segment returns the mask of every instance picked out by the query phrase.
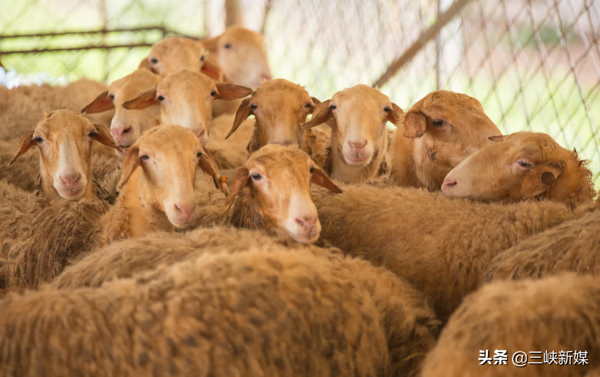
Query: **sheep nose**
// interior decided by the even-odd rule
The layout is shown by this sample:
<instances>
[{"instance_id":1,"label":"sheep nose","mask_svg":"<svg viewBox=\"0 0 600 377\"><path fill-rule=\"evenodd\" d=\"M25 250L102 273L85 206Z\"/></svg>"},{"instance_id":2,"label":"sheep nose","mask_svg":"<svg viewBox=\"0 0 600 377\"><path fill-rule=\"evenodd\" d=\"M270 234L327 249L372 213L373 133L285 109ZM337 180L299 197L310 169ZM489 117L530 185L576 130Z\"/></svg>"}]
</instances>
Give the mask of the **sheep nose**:
<instances>
[{"instance_id":1,"label":"sheep nose","mask_svg":"<svg viewBox=\"0 0 600 377\"><path fill-rule=\"evenodd\" d=\"M81 175L82 174L76 173L78 174L71 174L63 176L60 176L60 179L66 186L70 188L80 179Z\"/></svg>"},{"instance_id":2,"label":"sheep nose","mask_svg":"<svg viewBox=\"0 0 600 377\"><path fill-rule=\"evenodd\" d=\"M367 144L369 142L365 139L359 139L361 140L356 140L348 141L349 145L354 149L360 149L364 148Z\"/></svg>"},{"instance_id":3,"label":"sheep nose","mask_svg":"<svg viewBox=\"0 0 600 377\"><path fill-rule=\"evenodd\" d=\"M132 127L130 126L122 128L111 128L111 133L116 143L119 144L119 139L120 141L121 136L132 131Z\"/></svg>"},{"instance_id":4,"label":"sheep nose","mask_svg":"<svg viewBox=\"0 0 600 377\"><path fill-rule=\"evenodd\" d=\"M193 214L196 208L196 204L194 203L180 203L178 204L174 204L175 209L186 219L190 219Z\"/></svg>"},{"instance_id":5,"label":"sheep nose","mask_svg":"<svg viewBox=\"0 0 600 377\"><path fill-rule=\"evenodd\" d=\"M317 216L307 217L308 216L304 216L302 217L298 217L295 219L296 223L307 230L313 228L315 225L317 220Z\"/></svg>"},{"instance_id":6,"label":"sheep nose","mask_svg":"<svg viewBox=\"0 0 600 377\"><path fill-rule=\"evenodd\" d=\"M194 132L198 139L202 138L206 133L206 131L201 125L200 128Z\"/></svg>"},{"instance_id":7,"label":"sheep nose","mask_svg":"<svg viewBox=\"0 0 600 377\"><path fill-rule=\"evenodd\" d=\"M449 178L445 178L445 179L442 186L444 188L449 188L457 185L457 181L455 179Z\"/></svg>"}]
</instances>

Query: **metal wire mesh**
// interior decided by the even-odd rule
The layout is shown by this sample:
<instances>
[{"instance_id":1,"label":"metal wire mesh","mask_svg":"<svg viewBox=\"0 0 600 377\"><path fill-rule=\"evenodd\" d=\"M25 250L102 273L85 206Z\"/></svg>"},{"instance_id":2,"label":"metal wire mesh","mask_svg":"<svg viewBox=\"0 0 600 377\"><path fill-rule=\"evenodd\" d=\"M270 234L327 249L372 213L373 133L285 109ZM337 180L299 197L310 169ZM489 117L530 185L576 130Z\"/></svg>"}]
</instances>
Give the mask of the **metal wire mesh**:
<instances>
[{"instance_id":1,"label":"metal wire mesh","mask_svg":"<svg viewBox=\"0 0 600 377\"><path fill-rule=\"evenodd\" d=\"M575 147L594 173L596 183L600 185L600 2L593 0L473 0L428 43L417 43L425 32L440 20L440 15L454 5L454 0L376 0L367 2L356 0L240 0L246 26L257 31L264 28L273 74L305 85L311 94L321 99L327 99L338 90L360 83L373 84L411 45L418 52L381 86L381 90L405 109L431 91L440 88L467 93L479 99L490 117L504 133L528 130L547 132L565 147ZM52 31L132 28L146 26L160 26L174 32L192 36L216 35L224 29L223 0L181 0L176 3L166 0L0 0L0 51L80 45L119 44L152 44L165 35L159 30L113 33L77 34L59 38L55 36L3 39L1 35ZM81 50L46 53L26 53L3 55L2 60L9 70L25 74L45 72L44 80L54 82L60 77L71 80L84 76L109 82L129 73L147 53L148 46L102 50Z\"/></svg>"}]
</instances>

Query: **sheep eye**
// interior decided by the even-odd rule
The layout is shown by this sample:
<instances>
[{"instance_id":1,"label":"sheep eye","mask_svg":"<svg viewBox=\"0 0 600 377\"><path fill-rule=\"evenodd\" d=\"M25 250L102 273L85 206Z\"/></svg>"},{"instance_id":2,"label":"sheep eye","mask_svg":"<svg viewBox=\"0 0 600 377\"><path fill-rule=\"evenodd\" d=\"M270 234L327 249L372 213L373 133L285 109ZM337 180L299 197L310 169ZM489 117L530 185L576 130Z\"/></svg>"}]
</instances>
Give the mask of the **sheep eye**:
<instances>
[{"instance_id":1,"label":"sheep eye","mask_svg":"<svg viewBox=\"0 0 600 377\"><path fill-rule=\"evenodd\" d=\"M518 163L520 166L526 169L530 169L533 165L534 164L521 160L519 160Z\"/></svg>"},{"instance_id":2,"label":"sheep eye","mask_svg":"<svg viewBox=\"0 0 600 377\"><path fill-rule=\"evenodd\" d=\"M152 58L151 61L152 64L156 64L158 63L158 59L156 58Z\"/></svg>"},{"instance_id":3,"label":"sheep eye","mask_svg":"<svg viewBox=\"0 0 600 377\"><path fill-rule=\"evenodd\" d=\"M311 108L313 105L309 102L307 103L306 103L305 107L307 108Z\"/></svg>"},{"instance_id":4,"label":"sheep eye","mask_svg":"<svg viewBox=\"0 0 600 377\"><path fill-rule=\"evenodd\" d=\"M251 178L255 181L259 181L262 177L262 175L258 173L255 173L251 175Z\"/></svg>"},{"instance_id":5,"label":"sheep eye","mask_svg":"<svg viewBox=\"0 0 600 377\"><path fill-rule=\"evenodd\" d=\"M115 97L114 94L109 94L109 97L114 100Z\"/></svg>"},{"instance_id":6,"label":"sheep eye","mask_svg":"<svg viewBox=\"0 0 600 377\"><path fill-rule=\"evenodd\" d=\"M233 48L232 47L232 44L230 43L228 43L224 45L224 48L229 49Z\"/></svg>"},{"instance_id":7,"label":"sheep eye","mask_svg":"<svg viewBox=\"0 0 600 377\"><path fill-rule=\"evenodd\" d=\"M157 97L159 101L163 101L165 98L165 97L161 95L162 96L159 96Z\"/></svg>"},{"instance_id":8,"label":"sheep eye","mask_svg":"<svg viewBox=\"0 0 600 377\"><path fill-rule=\"evenodd\" d=\"M384 112L388 113L391 112L392 109L388 106L387 105L384 109Z\"/></svg>"},{"instance_id":9,"label":"sheep eye","mask_svg":"<svg viewBox=\"0 0 600 377\"><path fill-rule=\"evenodd\" d=\"M44 141L42 137L38 136L37 135L34 139L38 144L43 142Z\"/></svg>"},{"instance_id":10,"label":"sheep eye","mask_svg":"<svg viewBox=\"0 0 600 377\"><path fill-rule=\"evenodd\" d=\"M258 105L253 103L250 107L253 109L257 109L258 107Z\"/></svg>"},{"instance_id":11,"label":"sheep eye","mask_svg":"<svg viewBox=\"0 0 600 377\"><path fill-rule=\"evenodd\" d=\"M333 110L337 109L337 106L333 104L332 104L329 106L331 110Z\"/></svg>"},{"instance_id":12,"label":"sheep eye","mask_svg":"<svg viewBox=\"0 0 600 377\"><path fill-rule=\"evenodd\" d=\"M217 93L216 90L214 90L210 93L212 97L215 97Z\"/></svg>"},{"instance_id":13,"label":"sheep eye","mask_svg":"<svg viewBox=\"0 0 600 377\"><path fill-rule=\"evenodd\" d=\"M144 155L140 156L140 158L142 161L146 161L150 159L151 158L147 155Z\"/></svg>"},{"instance_id":14,"label":"sheep eye","mask_svg":"<svg viewBox=\"0 0 600 377\"><path fill-rule=\"evenodd\" d=\"M310 171L311 175L314 171L314 166L311 166Z\"/></svg>"},{"instance_id":15,"label":"sheep eye","mask_svg":"<svg viewBox=\"0 0 600 377\"><path fill-rule=\"evenodd\" d=\"M205 56L203 56L205 55L201 56L200 60L203 61L205 60Z\"/></svg>"},{"instance_id":16,"label":"sheep eye","mask_svg":"<svg viewBox=\"0 0 600 377\"><path fill-rule=\"evenodd\" d=\"M96 134L96 131L90 131L88 135L90 138L94 138Z\"/></svg>"},{"instance_id":17,"label":"sheep eye","mask_svg":"<svg viewBox=\"0 0 600 377\"><path fill-rule=\"evenodd\" d=\"M437 127L441 127L444 123L445 122L441 119L436 119L432 120L432 122L433 126Z\"/></svg>"},{"instance_id":18,"label":"sheep eye","mask_svg":"<svg viewBox=\"0 0 600 377\"><path fill-rule=\"evenodd\" d=\"M197 158L201 158L202 154L202 152L198 152L196 156Z\"/></svg>"}]
</instances>

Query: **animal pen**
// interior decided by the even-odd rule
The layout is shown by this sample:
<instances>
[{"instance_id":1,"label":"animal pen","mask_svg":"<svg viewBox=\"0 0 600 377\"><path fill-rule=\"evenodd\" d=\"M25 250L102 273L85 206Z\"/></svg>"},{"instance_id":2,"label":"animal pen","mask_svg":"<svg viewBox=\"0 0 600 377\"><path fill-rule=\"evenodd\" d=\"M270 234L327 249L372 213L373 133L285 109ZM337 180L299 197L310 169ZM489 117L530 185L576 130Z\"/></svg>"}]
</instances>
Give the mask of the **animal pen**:
<instances>
[{"instance_id":1,"label":"animal pen","mask_svg":"<svg viewBox=\"0 0 600 377\"><path fill-rule=\"evenodd\" d=\"M109 83L132 71L154 43L168 35L199 37L218 35L228 24L241 24L265 34L273 77L282 77L306 86L310 93L323 101L339 90L362 82L378 87L405 110L432 90L445 89L466 93L480 100L486 112L505 134L523 130L546 132L567 148L573 147L588 161L598 187L600 178L600 1L590 0L342 0L335 1L315 0L183 0L1 0L0 8L0 56L8 73L0 73L0 83L7 85L45 82L59 84L85 77Z\"/></svg>"}]
</instances>

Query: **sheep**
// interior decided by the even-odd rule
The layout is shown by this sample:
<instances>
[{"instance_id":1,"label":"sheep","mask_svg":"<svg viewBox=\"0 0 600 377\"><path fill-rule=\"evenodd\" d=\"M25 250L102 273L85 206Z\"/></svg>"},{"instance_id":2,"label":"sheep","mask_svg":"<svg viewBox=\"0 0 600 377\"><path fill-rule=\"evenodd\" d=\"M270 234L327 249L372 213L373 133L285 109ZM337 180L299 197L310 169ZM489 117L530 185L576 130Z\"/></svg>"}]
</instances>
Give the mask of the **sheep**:
<instances>
[{"instance_id":1,"label":"sheep","mask_svg":"<svg viewBox=\"0 0 600 377\"><path fill-rule=\"evenodd\" d=\"M555 202L481 203L466 199L448 198L440 192L429 192L424 189L362 186L342 186L343 194L331 195L321 190L313 190L313 200L317 207L322 227L319 241L339 248L351 256L364 258L377 265L383 265L405 278L428 297L437 317L444 322L464 297L478 286L492 258L500 252L535 234L577 217L564 204Z\"/></svg>"},{"instance_id":2,"label":"sheep","mask_svg":"<svg viewBox=\"0 0 600 377\"><path fill-rule=\"evenodd\" d=\"M7 151L0 154L0 178L5 179L23 189L39 188L39 194L50 200L59 197L68 200L88 199L97 197L98 186L94 184L91 165L92 161L92 144L94 140L110 148L117 148L107 130L102 125L94 125L87 119L69 110L57 110L44 115L35 128L26 131L22 134L17 147L17 152L10 157ZM33 157L26 158L24 162L13 168L9 167L33 146L38 146L39 152L39 162L34 161Z\"/></svg>"},{"instance_id":3,"label":"sheep","mask_svg":"<svg viewBox=\"0 0 600 377\"><path fill-rule=\"evenodd\" d=\"M340 189L320 167L316 166L307 154L296 148L288 148L270 143L252 154L243 166L237 169L230 183L230 190L226 199L214 196L204 200L196 226L228 225L240 228L259 229L267 233L292 242L313 243L318 239L321 227L317 211L311 197L310 186L312 182L334 193L341 193Z\"/></svg>"},{"instance_id":4,"label":"sheep","mask_svg":"<svg viewBox=\"0 0 600 377\"><path fill-rule=\"evenodd\" d=\"M7 287L35 287L42 282L49 281L60 272L69 259L75 257L81 253L99 248L120 239L139 237L151 231L163 231L172 232L176 229L187 229L195 220L198 214L194 190L197 165L206 173L213 177L215 184L226 193L226 185L222 183L217 169L210 155L204 151L199 142L188 129L178 126L164 125L148 130L128 151L124 161L122 174L118 186L120 193L115 204L108 210L100 204L91 203L98 208L91 216L83 207L85 203L80 204L78 212L60 202L57 208L51 206L32 221L34 225L25 224L18 231L25 241L10 245L9 256L14 263L7 266Z\"/></svg>"},{"instance_id":5,"label":"sheep","mask_svg":"<svg viewBox=\"0 0 600 377\"><path fill-rule=\"evenodd\" d=\"M182 69L186 69L203 73L214 79L223 79L223 73L221 68L206 58L206 51L202 40L196 40L191 38L172 36L163 39L152 46L148 56L143 59L139 64L138 69L146 70L163 77L173 74Z\"/></svg>"},{"instance_id":6,"label":"sheep","mask_svg":"<svg viewBox=\"0 0 600 377\"><path fill-rule=\"evenodd\" d=\"M501 135L500 131L496 126L485 114L482 106L478 100L467 95L444 90L438 90L430 93L414 105L406 114L404 121L404 131L396 132L392 153L392 178L396 185L408 187L417 187L426 188L431 191L439 191L446 176L451 170L467 157L484 146L492 142L487 137Z\"/></svg>"},{"instance_id":7,"label":"sheep","mask_svg":"<svg viewBox=\"0 0 600 377\"><path fill-rule=\"evenodd\" d=\"M563 148L546 133L519 132L508 136L497 136L489 138L495 143L484 147L461 162L445 177L442 187L444 194L453 197L468 197L483 201L519 201L523 198L531 199L536 198L562 202L573 209L578 205L590 203L596 194L591 178L593 173L585 166L586 162L579 159L577 153ZM490 182L499 182L491 185Z\"/></svg>"},{"instance_id":8,"label":"sheep","mask_svg":"<svg viewBox=\"0 0 600 377\"><path fill-rule=\"evenodd\" d=\"M386 153L388 144L386 122L389 121L398 126L403 122L404 112L385 95L378 90L364 85L358 85L339 92L334 95L331 100L327 100L317 105L311 120L304 125L306 130L324 123L331 127L331 137L326 164L322 166L332 178L348 183L361 183L385 173L387 169Z\"/></svg>"},{"instance_id":9,"label":"sheep","mask_svg":"<svg viewBox=\"0 0 600 377\"><path fill-rule=\"evenodd\" d=\"M100 113L114 109L114 115L112 119L110 129L113 137L116 143L121 149L116 151L119 157L123 157L127 149L147 130L158 125L159 121L160 112L158 108L153 106L143 110L134 111L122 107L122 104L135 98L140 93L153 89L163 80L162 77L144 69L138 69L132 73L110 84L108 90L103 92L81 110L82 114L91 114Z\"/></svg>"},{"instance_id":10,"label":"sheep","mask_svg":"<svg viewBox=\"0 0 600 377\"><path fill-rule=\"evenodd\" d=\"M598 276L600 271L600 237L597 231L600 227L600 200L594 209L584 208L586 213L576 219L565 222L558 226L531 237L504 251L492 260L489 268L484 276L487 282L497 280L519 280L527 278L540 278L566 271L571 271L581 274Z\"/></svg>"},{"instance_id":11,"label":"sheep","mask_svg":"<svg viewBox=\"0 0 600 377\"><path fill-rule=\"evenodd\" d=\"M86 79L80 79L64 87L58 86L40 85L20 86L10 89L0 86L0 140L12 141L24 132L34 126L43 114L56 110L64 109L78 111L87 103L93 99L99 92L106 90L106 86L98 82ZM108 128L113 114L109 111L100 115L96 114L86 116L92 123L101 125ZM115 153L109 148L110 154ZM100 148L103 153L108 153Z\"/></svg>"},{"instance_id":12,"label":"sheep","mask_svg":"<svg viewBox=\"0 0 600 377\"><path fill-rule=\"evenodd\" d=\"M190 129L201 142L202 146L206 146L210 132L211 106L215 99L221 99L230 100L244 97L251 93L251 89L233 84L216 83L205 75L188 70L183 69L165 78L155 89L141 93L135 98L126 102L122 106L126 109L142 110L152 106L157 106L160 110L161 124L176 124Z\"/></svg>"},{"instance_id":13,"label":"sheep","mask_svg":"<svg viewBox=\"0 0 600 377\"><path fill-rule=\"evenodd\" d=\"M160 264L145 272L103 283L99 288L75 288L29 293L21 297L13 295L0 303L9 314L0 318L0 342L15 347L34 347L36 356L32 358L50 374L69 375L67 371L86 375L85 367L90 366L97 375L110 366L113 374L125 375L126 360L138 360L142 351L151 365L135 365L138 370L128 372L138 374L154 372L162 376L162 363L174 362L173 373L177 374L181 352L189 360L197 360L197 364L185 364L186 373L224 375L379 375L415 376L426 352L433 346L439 324L420 293L390 272L359 259L346 258L334 252L298 245L285 248L271 242L263 246L255 240L265 237L256 232L221 229L195 230L182 237L151 235L143 239L116 244L97 253L100 274L107 272L107 261L121 258L129 266L136 268L130 257L146 265L145 252L149 250L152 260L164 250L168 254L182 254L181 249L192 249L168 265ZM42 314L52 323L55 315L49 305L60 307L63 323L69 323L63 336L54 325L55 335L67 343L77 342L109 351L116 359L87 348L78 350L78 355L91 355L86 361L66 364L67 359L52 360L45 356L46 342L7 332L8 327L27 328L13 321L34 321ZM134 355L127 353L139 348L137 335L122 351L119 346L128 332L114 328L118 323L138 329L136 324L145 323L143 333L152 341ZM27 366L15 352L5 352L0 355L0 365L21 370ZM90 309L84 302L89 303L114 335L100 334L91 317ZM218 344L228 362L215 365L203 355L211 355L213 345ZM255 360L254 349L268 359L276 360L281 369L272 369L266 361ZM182 347L180 341L192 336L197 347ZM148 322L139 316L149 310L156 323ZM136 306L137 320L128 322L132 304ZM166 336L171 339L170 353L162 351ZM173 308L174 302L187 303L181 312ZM55 350L62 350L64 346L52 339ZM84 340L85 334L93 334L94 341ZM271 326L261 326L263 315ZM229 334L227 339L219 339L223 331ZM88 331L81 331L78 323L86 327ZM224 328L222 324L234 324L232 328ZM258 326L256 334L247 335ZM185 353L197 350L198 355ZM191 290L202 294L190 295ZM205 293L214 300L206 300ZM118 268L117 275L125 271Z\"/></svg>"},{"instance_id":14,"label":"sheep","mask_svg":"<svg viewBox=\"0 0 600 377\"><path fill-rule=\"evenodd\" d=\"M597 278L576 276L568 274L535 281L509 282L498 282L487 285L469 296L451 318L441 335L437 344L427 357L423 365L422 377L459 376L463 377L482 376L572 377L585 375L590 369L599 367L600 345L598 335L600 328L600 284ZM493 365L493 360L487 361L486 356L493 359L496 350L505 350L508 358L507 365ZM512 356L519 351L529 358L529 365L520 368L513 365ZM564 360L566 365L559 365L559 351L571 351L570 361ZM573 351L584 351L587 364L578 356L573 355ZM549 357L544 361L546 350ZM550 360L554 360L554 365L550 364Z\"/></svg>"}]
</instances>

